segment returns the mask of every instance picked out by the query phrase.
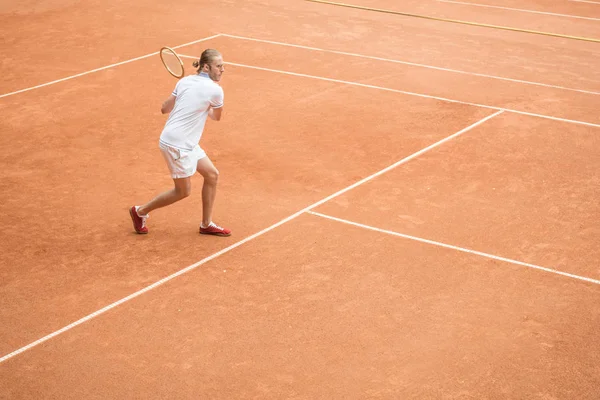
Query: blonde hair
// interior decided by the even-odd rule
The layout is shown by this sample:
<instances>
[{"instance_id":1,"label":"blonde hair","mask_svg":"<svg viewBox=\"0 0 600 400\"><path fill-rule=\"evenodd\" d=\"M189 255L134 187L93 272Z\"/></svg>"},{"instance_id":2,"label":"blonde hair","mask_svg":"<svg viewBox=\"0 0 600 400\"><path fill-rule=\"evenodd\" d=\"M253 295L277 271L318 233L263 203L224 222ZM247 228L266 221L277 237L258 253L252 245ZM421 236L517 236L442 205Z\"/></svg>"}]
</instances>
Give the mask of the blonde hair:
<instances>
[{"instance_id":1,"label":"blonde hair","mask_svg":"<svg viewBox=\"0 0 600 400\"><path fill-rule=\"evenodd\" d=\"M203 69L204 65L209 64L213 59L218 57L222 55L216 50L214 49L207 49L202 52L202 53L199 60L192 63L193 67L197 68L197 72L201 72Z\"/></svg>"}]
</instances>

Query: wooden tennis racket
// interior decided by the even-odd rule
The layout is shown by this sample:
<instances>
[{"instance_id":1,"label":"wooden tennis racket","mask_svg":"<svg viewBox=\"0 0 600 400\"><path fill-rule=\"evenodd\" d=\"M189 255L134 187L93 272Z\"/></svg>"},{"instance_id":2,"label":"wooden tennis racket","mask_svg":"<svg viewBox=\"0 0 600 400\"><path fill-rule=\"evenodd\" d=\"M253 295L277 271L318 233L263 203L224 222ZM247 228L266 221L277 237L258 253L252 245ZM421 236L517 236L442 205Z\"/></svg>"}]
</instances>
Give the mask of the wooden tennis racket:
<instances>
[{"instance_id":1,"label":"wooden tennis racket","mask_svg":"<svg viewBox=\"0 0 600 400\"><path fill-rule=\"evenodd\" d=\"M163 47L160 51L160 57L162 62L164 66L171 75L176 78L180 79L184 76L185 72L183 63L181 59L174 50L168 47Z\"/></svg>"}]
</instances>

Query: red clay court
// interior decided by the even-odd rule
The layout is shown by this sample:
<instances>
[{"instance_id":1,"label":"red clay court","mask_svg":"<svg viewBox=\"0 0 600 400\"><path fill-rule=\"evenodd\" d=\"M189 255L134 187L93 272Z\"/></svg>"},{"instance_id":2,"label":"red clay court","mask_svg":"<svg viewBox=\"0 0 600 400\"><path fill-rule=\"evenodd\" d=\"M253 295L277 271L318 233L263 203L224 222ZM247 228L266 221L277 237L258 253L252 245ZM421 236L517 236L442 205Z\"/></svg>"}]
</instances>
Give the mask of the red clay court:
<instances>
[{"instance_id":1,"label":"red clay court","mask_svg":"<svg viewBox=\"0 0 600 400\"><path fill-rule=\"evenodd\" d=\"M599 399L600 388L600 1L478 0L354 0L344 5L297 0L238 0L177 2L42 0L0 4L3 50L0 80L1 135L0 399ZM165 119L159 107L177 82L164 70L157 52L163 46L174 47L188 68L205 48L216 48L224 55L224 120L207 122L201 144L220 171L214 221L233 229L228 238L199 235L202 178L194 176L192 197L150 214L150 235L135 235L127 210L173 185L157 145Z\"/></svg>"}]
</instances>

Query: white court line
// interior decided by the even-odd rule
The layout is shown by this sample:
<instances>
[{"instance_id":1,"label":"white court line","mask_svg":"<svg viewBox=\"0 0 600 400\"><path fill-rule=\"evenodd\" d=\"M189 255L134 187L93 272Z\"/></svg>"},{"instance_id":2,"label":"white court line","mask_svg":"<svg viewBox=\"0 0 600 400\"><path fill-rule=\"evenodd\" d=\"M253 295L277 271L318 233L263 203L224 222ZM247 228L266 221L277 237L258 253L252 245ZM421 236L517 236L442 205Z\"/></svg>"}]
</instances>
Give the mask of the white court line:
<instances>
[{"instance_id":1,"label":"white court line","mask_svg":"<svg viewBox=\"0 0 600 400\"><path fill-rule=\"evenodd\" d=\"M584 93L594 95L600 95L600 92L573 88L536 82L491 75L471 72L416 63L386 58L365 55L356 53L352 53L306 46L274 41L265 40L227 34L222 34L223 37L228 37L243 40L272 44L277 45L304 49L348 56L375 60L413 66L442 71L474 76L492 79L512 82L557 89Z\"/></svg>"},{"instance_id":2,"label":"white court line","mask_svg":"<svg viewBox=\"0 0 600 400\"><path fill-rule=\"evenodd\" d=\"M107 306L72 323L31 343L0 358L1 363L42 343L92 319L116 307L149 291L177 277L195 269L209 261L214 259L280 226L285 223L290 221L318 206L359 186L405 163L434 148L463 134L480 125L504 111L500 110L457 132L381 170L325 198L299 211L276 223L217 252L206 258L158 281L130 295Z\"/></svg>"},{"instance_id":3,"label":"white court line","mask_svg":"<svg viewBox=\"0 0 600 400\"><path fill-rule=\"evenodd\" d=\"M297 73L260 67L226 61L225 64L235 66L252 69L278 73L288 75L338 83L354 86L362 87L391 92L404 94L419 97L437 100L447 102L468 105L495 110L501 110L517 114L530 116L553 120L563 122L576 124L600 128L600 124L562 118L516 110L487 105L456 100L435 96L411 92L355 82ZM197 57L179 54L180 58L185 58L196 59Z\"/></svg>"},{"instance_id":4,"label":"white court line","mask_svg":"<svg viewBox=\"0 0 600 400\"><path fill-rule=\"evenodd\" d=\"M577 2L585 3L596 4L600 4L600 2L585 0L570 0L568 1Z\"/></svg>"},{"instance_id":5,"label":"white court line","mask_svg":"<svg viewBox=\"0 0 600 400\"><path fill-rule=\"evenodd\" d=\"M417 237L396 232L358 223L328 215L312 211L308 211L307 213L327 219L362 228L381 233L383 233L437 246L483 257L539 270L567 277L600 285L600 280L590 278L568 273L545 267L519 261L482 252L468 249L443 243Z\"/></svg>"},{"instance_id":6,"label":"white court line","mask_svg":"<svg viewBox=\"0 0 600 400\"><path fill-rule=\"evenodd\" d=\"M110 68L129 63L160 54L158 51L149 54L113 64L91 70L49 82L31 87L0 95L0 99L1 98L21 93L40 88L65 81ZM217 34L212 36L200 39L173 47L171 48L175 49L194 44L204 41L213 39L218 37L222 34Z\"/></svg>"},{"instance_id":7,"label":"white court line","mask_svg":"<svg viewBox=\"0 0 600 400\"><path fill-rule=\"evenodd\" d=\"M436 0L439 2L458 4L490 8L502 9L512 11L516 11L528 13L540 14L554 16L573 18L597 21L600 21L600 19L598 18L580 16L565 14L538 11L498 6L476 3L463 2L459 1L451 0Z\"/></svg>"}]
</instances>

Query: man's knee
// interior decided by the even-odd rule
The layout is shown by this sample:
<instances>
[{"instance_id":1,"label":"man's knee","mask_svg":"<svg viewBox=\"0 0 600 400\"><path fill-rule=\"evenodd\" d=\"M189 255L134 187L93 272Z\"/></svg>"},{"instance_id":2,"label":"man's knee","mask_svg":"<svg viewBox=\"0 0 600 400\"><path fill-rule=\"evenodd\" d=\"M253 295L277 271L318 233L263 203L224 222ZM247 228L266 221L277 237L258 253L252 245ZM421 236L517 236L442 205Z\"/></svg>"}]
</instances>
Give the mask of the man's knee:
<instances>
[{"instance_id":1,"label":"man's knee","mask_svg":"<svg viewBox=\"0 0 600 400\"><path fill-rule=\"evenodd\" d=\"M216 169L212 169L204 174L204 178L206 182L216 184L218 180L219 175L219 171L215 168Z\"/></svg>"}]
</instances>

